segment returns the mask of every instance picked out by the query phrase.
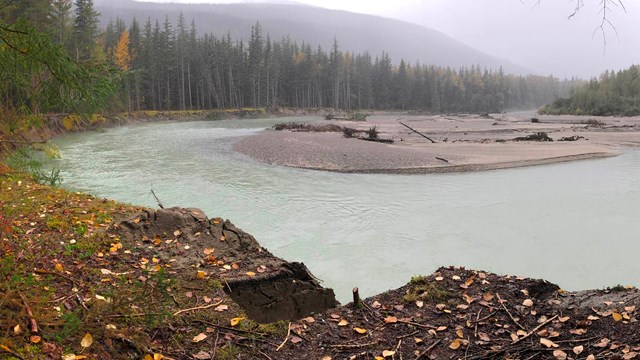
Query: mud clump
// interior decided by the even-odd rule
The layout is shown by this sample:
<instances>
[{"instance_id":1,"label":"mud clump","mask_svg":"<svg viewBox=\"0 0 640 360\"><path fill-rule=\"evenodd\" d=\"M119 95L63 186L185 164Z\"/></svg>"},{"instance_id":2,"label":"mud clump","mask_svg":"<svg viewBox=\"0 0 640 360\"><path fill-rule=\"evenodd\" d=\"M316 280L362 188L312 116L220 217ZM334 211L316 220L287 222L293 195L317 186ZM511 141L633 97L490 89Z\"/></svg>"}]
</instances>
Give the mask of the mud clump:
<instances>
[{"instance_id":1,"label":"mud clump","mask_svg":"<svg viewBox=\"0 0 640 360\"><path fill-rule=\"evenodd\" d=\"M200 208L175 208L143 211L132 218L122 221L116 228L116 236L135 242L140 242L141 248L161 243L166 245L154 255L165 263L170 263L173 268L189 277L202 270L225 286L225 292L239 305L243 308L248 316L258 322L272 322L280 320L296 320L313 313L319 313L338 305L333 290L322 287L304 264L288 262L273 255L259 244L254 237L235 227L230 221L217 218L209 219Z\"/></svg>"}]
</instances>

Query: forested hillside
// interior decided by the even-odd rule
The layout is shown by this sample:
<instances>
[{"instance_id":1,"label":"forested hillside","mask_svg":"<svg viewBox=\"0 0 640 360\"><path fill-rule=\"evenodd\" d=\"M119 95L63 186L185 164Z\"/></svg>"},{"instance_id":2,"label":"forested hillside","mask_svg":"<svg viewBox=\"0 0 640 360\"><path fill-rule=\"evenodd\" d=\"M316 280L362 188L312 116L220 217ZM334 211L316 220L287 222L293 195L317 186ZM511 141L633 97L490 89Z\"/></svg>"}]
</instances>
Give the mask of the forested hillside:
<instances>
[{"instance_id":1,"label":"forested hillside","mask_svg":"<svg viewBox=\"0 0 640 360\"><path fill-rule=\"evenodd\" d=\"M379 54L386 51L394 63L398 65L402 58L409 63L419 62L432 65L457 67L474 64L493 69L498 69L502 66L506 73L528 74L531 70L505 60L483 53L444 34L433 29L389 18L328 9L300 4L286 4L263 1L262 3L210 4L181 4L142 2L127 0L96 0L96 9L101 13L100 20L104 28L111 19L121 18L129 25L134 17L144 24L149 17L152 23L158 20L162 23L166 17L175 24L182 14L189 24L193 21L201 34L212 34L219 38L230 34L233 39L248 41L251 35L251 27L259 21L265 34L269 33L273 39L278 40L286 36L299 44L303 42L328 49L332 47L334 38L338 39L342 50L346 52Z\"/></svg>"},{"instance_id":2,"label":"forested hillside","mask_svg":"<svg viewBox=\"0 0 640 360\"><path fill-rule=\"evenodd\" d=\"M614 116L618 115L631 116L640 115L640 66L635 65L627 69L616 72L608 71L601 75L599 79L593 79L583 86L578 88L567 98L560 98L540 110L541 113L552 114L592 115L601 116Z\"/></svg>"},{"instance_id":3,"label":"forested hillside","mask_svg":"<svg viewBox=\"0 0 640 360\"><path fill-rule=\"evenodd\" d=\"M99 15L91 0L31 0L18 2L3 0L0 56L4 66L0 71L3 90L2 112L16 114L37 114L49 112L96 112L108 107L110 111L161 110L184 110L249 107L271 108L282 107L327 107L343 109L396 109L438 112L496 112L509 109L538 107L569 91L572 83L551 77L510 75L499 69L486 69L472 63L458 68L394 61L389 53L355 53L342 50L338 38L328 50L309 42L299 43L288 38L273 39L258 22L251 27L248 40L235 39L229 34L221 37L201 32L193 22L181 15L175 24L170 21L133 20L128 24L120 18L109 22L104 30L98 27Z\"/></svg>"}]
</instances>

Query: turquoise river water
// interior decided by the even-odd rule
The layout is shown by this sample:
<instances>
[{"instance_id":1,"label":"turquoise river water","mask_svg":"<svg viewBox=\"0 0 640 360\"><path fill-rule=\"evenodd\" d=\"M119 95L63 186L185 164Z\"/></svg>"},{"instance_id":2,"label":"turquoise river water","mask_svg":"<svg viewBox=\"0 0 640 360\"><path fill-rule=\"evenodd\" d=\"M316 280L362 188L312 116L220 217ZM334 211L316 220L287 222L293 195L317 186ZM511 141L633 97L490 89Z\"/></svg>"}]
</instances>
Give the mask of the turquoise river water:
<instances>
[{"instance_id":1,"label":"turquoise river water","mask_svg":"<svg viewBox=\"0 0 640 360\"><path fill-rule=\"evenodd\" d=\"M406 284L412 275L430 273L440 266L455 265L501 273L544 278L568 290L598 288L620 284L640 285L640 151L630 150L618 157L515 169L456 174L400 175L342 174L265 165L233 151L232 144L241 137L256 133L282 119L203 122L171 122L136 125L65 136L54 141L61 148L62 158L49 164L61 168L65 188L138 205L155 206L152 188L166 206L200 207L209 215L227 218L257 238L260 243L276 255L292 261L303 261L325 286L334 288L340 301L348 302L352 287L359 286L364 297Z\"/></svg>"}]
</instances>

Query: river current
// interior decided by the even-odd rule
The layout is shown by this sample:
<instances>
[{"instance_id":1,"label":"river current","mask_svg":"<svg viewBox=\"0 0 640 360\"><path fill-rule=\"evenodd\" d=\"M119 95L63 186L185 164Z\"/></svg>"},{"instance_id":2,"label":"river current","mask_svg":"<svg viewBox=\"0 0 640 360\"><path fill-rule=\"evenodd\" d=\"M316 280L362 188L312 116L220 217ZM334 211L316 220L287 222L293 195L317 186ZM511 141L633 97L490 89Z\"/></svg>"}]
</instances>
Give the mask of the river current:
<instances>
[{"instance_id":1,"label":"river current","mask_svg":"<svg viewBox=\"0 0 640 360\"><path fill-rule=\"evenodd\" d=\"M440 266L455 265L501 273L543 278L556 283L569 291L618 285L640 285L640 151L630 150L618 157L522 168L458 174L401 175L345 174L296 169L262 164L234 151L232 146L240 137L254 134L283 119L204 122L175 122L143 124L69 135L55 140L63 157L48 164L61 169L64 188L139 205L157 206L150 190L154 190L165 206L199 207L210 217L217 216L230 219L234 224L255 236L258 241L276 255L291 261L302 261L328 287L335 288L339 301L348 302L352 287L358 286L363 298L405 284L412 275L431 273ZM284 121L304 121L309 119L288 118Z\"/></svg>"}]
</instances>

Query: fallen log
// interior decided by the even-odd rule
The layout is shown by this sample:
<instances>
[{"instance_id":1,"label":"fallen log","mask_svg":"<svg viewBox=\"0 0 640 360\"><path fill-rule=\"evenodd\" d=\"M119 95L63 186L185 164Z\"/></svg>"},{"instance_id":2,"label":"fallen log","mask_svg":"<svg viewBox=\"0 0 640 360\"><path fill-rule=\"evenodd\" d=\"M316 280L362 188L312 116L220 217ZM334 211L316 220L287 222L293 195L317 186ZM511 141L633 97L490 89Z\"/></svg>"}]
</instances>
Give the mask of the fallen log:
<instances>
[{"instance_id":1,"label":"fallen log","mask_svg":"<svg viewBox=\"0 0 640 360\"><path fill-rule=\"evenodd\" d=\"M399 123L417 134L427 139L428 140L432 142L430 143L436 143L436 141L435 141L429 137L423 134L409 126L400 121L398 121Z\"/></svg>"}]
</instances>

